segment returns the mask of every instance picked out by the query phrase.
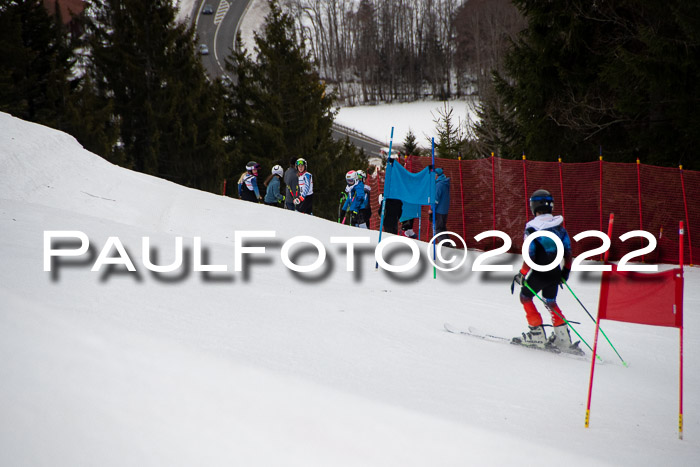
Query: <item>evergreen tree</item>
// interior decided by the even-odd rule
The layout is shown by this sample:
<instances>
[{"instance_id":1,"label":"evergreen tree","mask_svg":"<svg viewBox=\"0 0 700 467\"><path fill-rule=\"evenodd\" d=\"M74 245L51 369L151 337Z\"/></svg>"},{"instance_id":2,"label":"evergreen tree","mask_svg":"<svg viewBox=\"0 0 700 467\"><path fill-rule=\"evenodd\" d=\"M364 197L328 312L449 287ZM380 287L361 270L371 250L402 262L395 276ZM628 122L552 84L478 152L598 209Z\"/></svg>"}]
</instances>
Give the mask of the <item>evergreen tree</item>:
<instances>
[{"instance_id":1,"label":"evergreen tree","mask_svg":"<svg viewBox=\"0 0 700 467\"><path fill-rule=\"evenodd\" d=\"M277 1L269 1L270 12L266 18L262 33L255 35L255 59L245 50L233 53L227 63L236 80L227 88L227 121L235 164L228 177L237 180L247 161L254 160L261 164L263 173L268 173L273 165L279 164L285 167L290 160L302 157L308 161L308 170L314 175L314 214L329 219L337 217L337 193L344 188L344 172L366 166L365 158L347 141L334 141L331 133L334 115L332 107L335 95L327 91L317 73L301 41L295 36L291 17L281 9Z\"/></svg>"},{"instance_id":2,"label":"evergreen tree","mask_svg":"<svg viewBox=\"0 0 700 467\"><path fill-rule=\"evenodd\" d=\"M76 138L84 148L116 164L124 165L125 157L122 149L117 143L119 136L119 127L114 118L113 104L112 99L97 95L95 83L88 74L81 78L72 92L71 97L64 110L65 126L64 130Z\"/></svg>"},{"instance_id":3,"label":"evergreen tree","mask_svg":"<svg viewBox=\"0 0 700 467\"><path fill-rule=\"evenodd\" d=\"M493 153L501 157L513 156L523 140L520 130L516 123L515 114L512 108L504 103L504 98L496 93L493 85L489 87L495 91L483 94L479 103L475 105L476 121L472 126L473 130L473 137L469 142L467 151L471 158L488 157ZM502 83L502 78L495 72L493 78L494 83Z\"/></svg>"},{"instance_id":4,"label":"evergreen tree","mask_svg":"<svg viewBox=\"0 0 700 467\"><path fill-rule=\"evenodd\" d=\"M457 159L459 155L461 146L464 139L463 132L459 120L456 124L453 120L453 113L454 109L445 102L442 109L438 110L438 116L434 117L434 121L438 135L438 140L436 143L436 156L442 158Z\"/></svg>"},{"instance_id":5,"label":"evergreen tree","mask_svg":"<svg viewBox=\"0 0 700 467\"><path fill-rule=\"evenodd\" d=\"M0 70L0 110L10 113L20 118L49 126L73 135L86 149L101 155L110 154L117 138L116 128L112 122L109 102L97 98L91 81L79 73L77 49L82 45L80 41L70 35L62 20L59 8L53 17L49 15L43 2L39 0L19 2L0 0L0 56L3 66Z\"/></svg>"},{"instance_id":6,"label":"evergreen tree","mask_svg":"<svg viewBox=\"0 0 700 467\"><path fill-rule=\"evenodd\" d=\"M410 128L405 137L403 144L404 151L406 155L420 156L421 154L420 148L418 146L416 137Z\"/></svg>"},{"instance_id":7,"label":"evergreen tree","mask_svg":"<svg viewBox=\"0 0 700 467\"><path fill-rule=\"evenodd\" d=\"M169 0L157 0L146 2L135 0L96 0L91 13L92 21L89 25L89 42L92 50L89 71L101 98L113 100L114 118L119 122L119 137L125 165L138 171L158 176L185 185L216 192L220 190L227 167L228 158L224 145L224 113L221 103L222 88L217 84L209 82L195 49L194 29L175 23L175 10Z\"/></svg>"},{"instance_id":8,"label":"evergreen tree","mask_svg":"<svg viewBox=\"0 0 700 467\"><path fill-rule=\"evenodd\" d=\"M58 11L56 17L50 17L42 1L36 0L19 2L0 0L0 59L3 64L0 74L0 110L10 113L17 117L57 128L61 127L63 113L70 90L71 72L75 59L67 33L63 26Z\"/></svg>"},{"instance_id":9,"label":"evergreen tree","mask_svg":"<svg viewBox=\"0 0 700 467\"><path fill-rule=\"evenodd\" d=\"M558 2L539 2L532 0L514 0L528 22L528 27L513 45L506 58L505 74L496 76L496 88L504 103L503 109L487 108L496 117L483 123L484 134L513 134L513 140L490 141L493 146L505 143L509 154L527 153L529 157L554 160L559 153L569 160L595 160L600 146L607 160L634 161L638 156L644 162L668 165L698 166L694 153L700 142L700 134L692 129L698 126L697 102L700 98L700 39L699 34L700 3L675 0L661 3L653 0L630 0L618 2L590 2L582 0L569 0Z\"/></svg>"}]
</instances>

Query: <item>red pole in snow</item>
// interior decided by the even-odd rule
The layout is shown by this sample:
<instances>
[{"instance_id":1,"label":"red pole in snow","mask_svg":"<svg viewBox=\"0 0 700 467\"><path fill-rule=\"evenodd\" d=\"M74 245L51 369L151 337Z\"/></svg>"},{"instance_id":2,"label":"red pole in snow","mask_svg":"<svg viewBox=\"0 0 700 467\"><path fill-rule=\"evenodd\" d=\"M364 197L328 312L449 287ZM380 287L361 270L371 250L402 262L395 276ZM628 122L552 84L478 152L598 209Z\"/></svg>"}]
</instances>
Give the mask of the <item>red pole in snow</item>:
<instances>
[{"instance_id":1,"label":"red pole in snow","mask_svg":"<svg viewBox=\"0 0 700 467\"><path fill-rule=\"evenodd\" d=\"M526 158L525 154L523 153L522 157L523 163L523 175L524 181L525 197L526 213L525 222L526 224L529 219L529 198L527 184Z\"/></svg>"},{"instance_id":2,"label":"red pole in snow","mask_svg":"<svg viewBox=\"0 0 700 467\"><path fill-rule=\"evenodd\" d=\"M565 214L564 193L564 189L562 171L562 160L560 156L558 159L559 164L558 164L560 183L561 198L562 214L563 219L564 217L563 225L565 228L565 221L566 217Z\"/></svg>"},{"instance_id":3,"label":"red pole in snow","mask_svg":"<svg viewBox=\"0 0 700 467\"><path fill-rule=\"evenodd\" d=\"M462 215L463 233L463 238L466 239L466 228L465 215L464 202L463 187L462 164L462 160L460 155L458 158L460 182L460 195Z\"/></svg>"},{"instance_id":4,"label":"red pole in snow","mask_svg":"<svg viewBox=\"0 0 700 467\"><path fill-rule=\"evenodd\" d=\"M585 419L585 428L589 428L590 416L590 411L592 392L594 373L597 351L597 346L600 327L600 304L597 316L593 349L589 383L587 405ZM613 226L614 215L612 212L609 219L608 236L611 238ZM608 249L605 254L605 262L607 262L610 249Z\"/></svg>"},{"instance_id":5,"label":"red pole in snow","mask_svg":"<svg viewBox=\"0 0 700 467\"><path fill-rule=\"evenodd\" d=\"M603 166L602 147L601 149L601 153L599 156L599 229L602 233L603 204L602 206L603 198ZM607 251L606 256L607 258Z\"/></svg>"},{"instance_id":6,"label":"red pole in snow","mask_svg":"<svg viewBox=\"0 0 700 467\"><path fill-rule=\"evenodd\" d=\"M492 176L492 202L493 200L492 209L493 209L492 214L493 230L496 230L496 202L495 179L495 156L493 151L491 154ZM493 248L496 249L496 236L493 239Z\"/></svg>"},{"instance_id":7,"label":"red pole in snow","mask_svg":"<svg viewBox=\"0 0 700 467\"><path fill-rule=\"evenodd\" d=\"M687 203L686 192L684 183L683 166L681 165L679 166L680 172L681 184L683 195L684 206L685 212L685 224L688 231L689 253L689 264L691 267L693 266L692 247L691 237L689 231L689 226L690 224L688 216L688 208Z\"/></svg>"},{"instance_id":8,"label":"red pole in snow","mask_svg":"<svg viewBox=\"0 0 700 467\"><path fill-rule=\"evenodd\" d=\"M640 226L640 230L643 230L642 206L641 191L640 168L640 160L641 159L637 158L637 171L638 193L639 216ZM641 245L643 246L643 241L641 238L640 241ZM644 255L642 255L642 262L644 262Z\"/></svg>"},{"instance_id":9,"label":"red pole in snow","mask_svg":"<svg viewBox=\"0 0 700 467\"><path fill-rule=\"evenodd\" d=\"M683 323L681 320L681 325L679 329L680 342L679 365L679 439L683 440ZM681 273L681 281L682 279L684 261L683 250L684 225L683 221L680 221L679 226L679 262Z\"/></svg>"}]
</instances>

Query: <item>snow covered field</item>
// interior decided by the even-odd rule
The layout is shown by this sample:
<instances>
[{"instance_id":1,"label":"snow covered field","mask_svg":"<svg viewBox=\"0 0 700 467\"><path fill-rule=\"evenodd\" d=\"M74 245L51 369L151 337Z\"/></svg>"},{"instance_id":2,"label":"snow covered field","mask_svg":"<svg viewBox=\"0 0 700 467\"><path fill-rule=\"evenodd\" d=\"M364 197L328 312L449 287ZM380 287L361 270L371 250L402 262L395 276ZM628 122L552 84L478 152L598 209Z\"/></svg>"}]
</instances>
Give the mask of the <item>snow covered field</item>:
<instances>
[{"instance_id":1,"label":"snow covered field","mask_svg":"<svg viewBox=\"0 0 700 467\"><path fill-rule=\"evenodd\" d=\"M602 338L599 351L606 363L597 366L590 429L583 428L590 362L444 332L444 322L510 337L525 329L525 318L517 297L510 294L511 273L473 273L469 267L477 252L455 273L439 272L436 281L425 261L408 273L392 274L375 268L373 253L378 235L315 218L188 189L112 165L83 149L68 135L0 113L0 465L320 465L396 466L463 465L695 465L700 454L700 286L700 270L686 267L684 441L678 440L678 330L604 321L602 326L630 367L625 368ZM293 273L280 259L283 242L304 234L324 242L328 257L319 272ZM61 230L85 232L91 248L84 256L58 259L49 273L44 271L44 232ZM265 248L265 253L247 255L242 272L235 272L237 231L276 231L276 236L245 244ZM173 263L177 236L184 238L184 265L171 273L150 272L142 260L142 239L149 236L154 264ZM93 264L110 262L100 253L111 237L118 237L137 272L106 264L92 273ZM573 273L570 284L592 313L596 311L599 285L595 276ZM569 319L582 322L576 329L592 344L594 325L569 293L562 293L559 303ZM346 271L346 246L329 243L336 236L370 238L371 244L356 246L355 272ZM226 266L227 272L195 272L195 237L202 237L202 264ZM315 251L291 249L297 264L309 264L317 258ZM393 255L391 263L405 263L405 253Z\"/></svg>"},{"instance_id":2,"label":"snow covered field","mask_svg":"<svg viewBox=\"0 0 700 467\"><path fill-rule=\"evenodd\" d=\"M448 112L452 109L452 124L456 127L461 127L463 132L466 120L470 112L466 101L450 101L446 102L432 101L420 101L411 103L400 103L369 106L341 107L335 121L340 124L353 129L384 143L388 146L391 138L391 127L394 127L393 145L403 145L405 139L410 130L416 136L416 144L425 149L431 149L431 138L435 138L436 145L439 138L437 133L435 120L442 120L441 115L445 115L445 104Z\"/></svg>"},{"instance_id":3,"label":"snow covered field","mask_svg":"<svg viewBox=\"0 0 700 467\"><path fill-rule=\"evenodd\" d=\"M440 118L440 112L444 113L444 103L437 101L423 101L410 103L386 104L368 107L367 106L341 107L336 118L337 123L355 130L384 143L388 146L391 139L391 127L394 126L394 145L402 145L409 130L415 135L417 144L424 149L431 149L430 138L438 138L435 121ZM242 43L252 52L254 45L254 32L260 32L265 17L269 12L266 0L251 0L240 25ZM452 109L452 124L463 128L469 115L474 118L465 100L447 101L448 108ZM187 21L196 4L194 0L179 0L178 21Z\"/></svg>"}]
</instances>

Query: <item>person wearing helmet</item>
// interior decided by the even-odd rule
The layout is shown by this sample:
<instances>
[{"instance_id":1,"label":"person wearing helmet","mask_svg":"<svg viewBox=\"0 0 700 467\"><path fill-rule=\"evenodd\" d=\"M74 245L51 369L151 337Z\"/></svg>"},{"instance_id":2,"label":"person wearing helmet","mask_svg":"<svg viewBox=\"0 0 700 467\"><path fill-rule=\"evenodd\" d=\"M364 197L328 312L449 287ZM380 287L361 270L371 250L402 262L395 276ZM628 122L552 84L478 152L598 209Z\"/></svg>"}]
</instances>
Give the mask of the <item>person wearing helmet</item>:
<instances>
[{"instance_id":1,"label":"person wearing helmet","mask_svg":"<svg viewBox=\"0 0 700 467\"><path fill-rule=\"evenodd\" d=\"M243 174L239 180L238 187L239 197L244 200L255 202L259 202L263 200L260 194L257 181L258 171L261 165L254 161L250 161L246 166L246 173Z\"/></svg>"},{"instance_id":2,"label":"person wearing helmet","mask_svg":"<svg viewBox=\"0 0 700 467\"><path fill-rule=\"evenodd\" d=\"M343 190L340 194L339 204L338 208L339 214L338 223L345 223L347 216L347 203L351 196L350 194L359 176L357 176L355 171L352 170L347 172L345 177L346 185Z\"/></svg>"},{"instance_id":3,"label":"person wearing helmet","mask_svg":"<svg viewBox=\"0 0 700 467\"><path fill-rule=\"evenodd\" d=\"M267 188L266 194L264 200L265 204L273 206L282 207L285 197L280 191L281 181L283 174L283 168L279 165L275 165L272 169L270 174L265 181L264 184Z\"/></svg>"},{"instance_id":4,"label":"person wearing helmet","mask_svg":"<svg viewBox=\"0 0 700 467\"><path fill-rule=\"evenodd\" d=\"M360 208L364 202L365 196L364 183L360 180L356 171L352 170L346 173L347 190L349 189L348 195L343 206L342 210L348 214L349 220L349 225L358 226L362 224L366 229L366 224L360 213Z\"/></svg>"},{"instance_id":5,"label":"person wearing helmet","mask_svg":"<svg viewBox=\"0 0 700 467\"><path fill-rule=\"evenodd\" d=\"M534 192L529 200L532 213L535 217L526 224L524 238L538 231L549 231L561 240L564 248L564 266L562 270L559 265L548 271L530 270L530 266L524 262L519 272L515 275L511 288L512 293L516 282L521 285L520 299L525 311L529 329L520 336L513 338L513 342L532 347L556 349L564 352L582 355L583 351L578 346L579 342L572 343L564 316L556 301L559 283L568 280L572 262L571 242L563 223L563 216L553 216L554 199L547 190L540 189ZM541 236L531 242L528 252L533 263L543 266L553 263L557 255L557 244L550 238ZM533 301L535 294L541 292L552 319L554 331L548 340L543 325L542 318Z\"/></svg>"},{"instance_id":6,"label":"person wearing helmet","mask_svg":"<svg viewBox=\"0 0 700 467\"><path fill-rule=\"evenodd\" d=\"M313 190L313 179L312 174L307 171L307 162L303 157L296 160L295 165L298 177L298 191L293 201L297 211L307 214L312 214Z\"/></svg>"},{"instance_id":7,"label":"person wearing helmet","mask_svg":"<svg viewBox=\"0 0 700 467\"><path fill-rule=\"evenodd\" d=\"M361 170L357 171L359 181L360 179L364 186L365 195L363 203L359 211L364 222L357 225L362 228L369 228L370 221L372 212L370 202L371 188L367 181L367 177L365 171Z\"/></svg>"}]
</instances>

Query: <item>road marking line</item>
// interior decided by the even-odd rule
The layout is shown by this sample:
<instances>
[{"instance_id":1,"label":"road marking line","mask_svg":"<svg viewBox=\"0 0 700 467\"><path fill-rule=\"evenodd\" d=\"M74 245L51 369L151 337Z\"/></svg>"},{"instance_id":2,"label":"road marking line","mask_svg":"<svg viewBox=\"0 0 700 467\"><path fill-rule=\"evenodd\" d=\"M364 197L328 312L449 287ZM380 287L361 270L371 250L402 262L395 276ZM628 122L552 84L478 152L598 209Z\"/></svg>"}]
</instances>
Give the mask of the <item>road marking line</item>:
<instances>
[{"instance_id":1,"label":"road marking line","mask_svg":"<svg viewBox=\"0 0 700 467\"><path fill-rule=\"evenodd\" d=\"M221 1L218 6L215 16L214 20L214 24L216 25L220 24L230 7L230 4L225 0L221 0Z\"/></svg>"}]
</instances>

